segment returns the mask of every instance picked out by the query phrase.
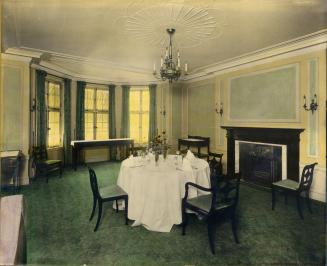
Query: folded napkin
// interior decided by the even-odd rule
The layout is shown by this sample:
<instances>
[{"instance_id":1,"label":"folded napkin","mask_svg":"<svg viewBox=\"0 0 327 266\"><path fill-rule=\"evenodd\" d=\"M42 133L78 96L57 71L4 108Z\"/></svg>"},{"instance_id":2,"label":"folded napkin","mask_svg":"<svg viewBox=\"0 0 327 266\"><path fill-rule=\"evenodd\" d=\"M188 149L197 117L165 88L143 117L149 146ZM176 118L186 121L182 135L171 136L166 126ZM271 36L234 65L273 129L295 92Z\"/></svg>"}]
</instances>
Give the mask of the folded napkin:
<instances>
[{"instance_id":1,"label":"folded napkin","mask_svg":"<svg viewBox=\"0 0 327 266\"><path fill-rule=\"evenodd\" d=\"M192 172L192 167L190 161L184 158L182 161L182 164L178 165L176 168L177 170L186 171Z\"/></svg>"},{"instance_id":2,"label":"folded napkin","mask_svg":"<svg viewBox=\"0 0 327 266\"><path fill-rule=\"evenodd\" d=\"M190 162L191 166L192 166L196 165L197 159L194 155L190 150L188 150L186 155L184 159L186 159Z\"/></svg>"}]
</instances>

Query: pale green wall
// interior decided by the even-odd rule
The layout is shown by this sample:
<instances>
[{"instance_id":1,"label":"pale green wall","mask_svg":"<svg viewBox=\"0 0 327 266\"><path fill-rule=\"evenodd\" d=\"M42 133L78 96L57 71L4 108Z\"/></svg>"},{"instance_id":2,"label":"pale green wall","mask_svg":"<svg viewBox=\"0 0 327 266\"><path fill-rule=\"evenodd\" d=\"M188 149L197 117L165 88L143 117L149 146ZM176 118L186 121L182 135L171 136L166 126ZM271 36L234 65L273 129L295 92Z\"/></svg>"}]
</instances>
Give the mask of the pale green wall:
<instances>
[{"instance_id":1,"label":"pale green wall","mask_svg":"<svg viewBox=\"0 0 327 266\"><path fill-rule=\"evenodd\" d=\"M1 54L2 74L0 96L1 94L0 110L2 123L0 128L1 142L1 150L20 150L23 154L22 159L22 163L20 179L20 184L29 184L28 171L29 147L30 137L29 133L30 127L30 114L29 110L30 92L30 73L29 68L30 60L25 58L11 55Z\"/></svg>"},{"instance_id":2,"label":"pale green wall","mask_svg":"<svg viewBox=\"0 0 327 266\"><path fill-rule=\"evenodd\" d=\"M197 135L201 136L210 137L211 144L215 137L215 114L214 110L215 100L215 87L214 83L197 83L191 84L187 87L187 94L188 116L188 135Z\"/></svg>"},{"instance_id":3,"label":"pale green wall","mask_svg":"<svg viewBox=\"0 0 327 266\"><path fill-rule=\"evenodd\" d=\"M173 139L177 139L181 137L182 131L181 132L182 118L182 87L178 85L177 85L173 87L172 94L172 135Z\"/></svg>"},{"instance_id":4,"label":"pale green wall","mask_svg":"<svg viewBox=\"0 0 327 266\"><path fill-rule=\"evenodd\" d=\"M288 66L259 73L253 73L252 74L234 78L230 80L229 99L229 118L233 120L255 120L265 122L276 120L291 120L295 121L298 117L296 112L297 94L298 87L297 82L297 66L295 65Z\"/></svg>"},{"instance_id":5,"label":"pale green wall","mask_svg":"<svg viewBox=\"0 0 327 266\"><path fill-rule=\"evenodd\" d=\"M2 150L14 150L21 149L22 115L22 107L20 99L21 99L21 89L22 83L21 76L22 78L21 69L13 67L7 66L3 66L3 99L4 99L2 108L3 112L3 133Z\"/></svg>"},{"instance_id":6,"label":"pale green wall","mask_svg":"<svg viewBox=\"0 0 327 266\"><path fill-rule=\"evenodd\" d=\"M317 156L318 144L317 146L318 136L318 115L316 111L309 116L309 150L308 152L310 156ZM312 98L313 99L314 99L314 95L319 93L318 92L317 88L318 76L318 72L317 65L318 67L318 62L315 58L309 62L309 86L308 84L309 93L306 95L308 96L306 102L309 107Z\"/></svg>"}]
</instances>

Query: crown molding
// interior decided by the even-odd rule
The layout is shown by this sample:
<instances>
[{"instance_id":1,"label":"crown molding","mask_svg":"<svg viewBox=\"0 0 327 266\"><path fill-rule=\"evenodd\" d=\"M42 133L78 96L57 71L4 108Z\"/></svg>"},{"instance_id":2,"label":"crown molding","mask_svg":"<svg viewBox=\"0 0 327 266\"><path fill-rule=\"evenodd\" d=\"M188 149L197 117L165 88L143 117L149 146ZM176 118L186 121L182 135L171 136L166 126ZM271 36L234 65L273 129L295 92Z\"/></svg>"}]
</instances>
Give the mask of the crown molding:
<instances>
[{"instance_id":1,"label":"crown molding","mask_svg":"<svg viewBox=\"0 0 327 266\"><path fill-rule=\"evenodd\" d=\"M73 63L71 62L79 63L84 62L82 63L88 64L97 65L95 66L110 68L118 69L142 74L147 74L149 73L149 69L138 68L134 67L127 66L112 62L106 60L87 58L88 57L83 57L56 52L48 50L44 50L27 47L23 46L15 49L19 49L25 51L29 51L43 54L50 58L54 60L57 60L62 62L66 62Z\"/></svg>"},{"instance_id":2,"label":"crown molding","mask_svg":"<svg viewBox=\"0 0 327 266\"><path fill-rule=\"evenodd\" d=\"M32 64L31 67L35 69L43 70L50 74L64 78L68 78L73 80L76 81L84 81L88 83L99 84L107 85L111 84L122 85L131 85L135 86L140 85L141 86L152 84L158 84L162 83L157 81L159 80L154 80L150 81L146 80L146 81L129 82L117 80L113 80L103 79L101 78L88 75L81 75L67 70L63 68L45 61L41 61L40 64Z\"/></svg>"},{"instance_id":3,"label":"crown molding","mask_svg":"<svg viewBox=\"0 0 327 266\"><path fill-rule=\"evenodd\" d=\"M40 70L44 70L45 71L49 74L50 74L63 78L68 78L74 80L76 80L74 76L72 73L68 73L69 71L62 69L56 68L58 67L51 65L53 64L46 64L42 65L34 63L32 63L31 66L31 68Z\"/></svg>"},{"instance_id":4,"label":"crown molding","mask_svg":"<svg viewBox=\"0 0 327 266\"><path fill-rule=\"evenodd\" d=\"M30 63L32 60L32 58L28 57L22 56L11 54L1 53L1 59L4 60L11 60L18 61L26 63Z\"/></svg>"},{"instance_id":5,"label":"crown molding","mask_svg":"<svg viewBox=\"0 0 327 266\"><path fill-rule=\"evenodd\" d=\"M5 53L7 54L11 54L21 56L34 58L41 59L41 57L44 53L36 51L32 51L19 48L15 47L11 47L11 48L6 49Z\"/></svg>"},{"instance_id":6,"label":"crown molding","mask_svg":"<svg viewBox=\"0 0 327 266\"><path fill-rule=\"evenodd\" d=\"M233 58L219 62L219 63L196 69L191 73L183 78L183 82L205 79L213 75L221 74L237 70L243 68L260 64L271 62L277 59L282 59L304 54L311 52L327 49L327 29L325 29L320 31L297 38L262 49Z\"/></svg>"}]
</instances>

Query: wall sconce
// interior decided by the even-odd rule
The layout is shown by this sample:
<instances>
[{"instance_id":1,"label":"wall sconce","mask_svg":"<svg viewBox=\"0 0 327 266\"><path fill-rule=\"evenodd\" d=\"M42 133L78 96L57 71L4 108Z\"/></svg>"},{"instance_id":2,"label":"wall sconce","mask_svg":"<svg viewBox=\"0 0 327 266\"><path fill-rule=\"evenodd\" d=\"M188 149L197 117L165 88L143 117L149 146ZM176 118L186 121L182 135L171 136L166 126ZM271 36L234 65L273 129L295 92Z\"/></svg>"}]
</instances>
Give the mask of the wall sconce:
<instances>
[{"instance_id":1,"label":"wall sconce","mask_svg":"<svg viewBox=\"0 0 327 266\"><path fill-rule=\"evenodd\" d=\"M312 101L311 102L309 107L308 109L306 101L306 97L304 94L303 100L304 98L304 103L303 108L307 111L312 111L312 115L316 109L317 110L318 105L317 102L317 96L318 95L314 94L314 98L310 100Z\"/></svg>"},{"instance_id":2,"label":"wall sconce","mask_svg":"<svg viewBox=\"0 0 327 266\"><path fill-rule=\"evenodd\" d=\"M32 103L30 111L33 112L36 110L36 101L34 97L32 100Z\"/></svg>"},{"instance_id":3,"label":"wall sconce","mask_svg":"<svg viewBox=\"0 0 327 266\"><path fill-rule=\"evenodd\" d=\"M223 104L221 101L220 106L220 107L219 111L217 107L215 109L215 111L218 115L219 113L221 117L223 114ZM216 107L218 104L216 102Z\"/></svg>"}]
</instances>

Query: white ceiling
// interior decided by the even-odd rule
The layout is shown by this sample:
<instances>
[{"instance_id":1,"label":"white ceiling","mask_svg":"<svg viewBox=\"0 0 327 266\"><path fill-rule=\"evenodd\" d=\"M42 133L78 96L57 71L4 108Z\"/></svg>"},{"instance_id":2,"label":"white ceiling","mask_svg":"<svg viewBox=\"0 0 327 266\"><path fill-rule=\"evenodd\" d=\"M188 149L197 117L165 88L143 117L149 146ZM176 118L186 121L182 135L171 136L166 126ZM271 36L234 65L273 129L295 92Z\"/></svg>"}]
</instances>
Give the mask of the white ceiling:
<instances>
[{"instance_id":1,"label":"white ceiling","mask_svg":"<svg viewBox=\"0 0 327 266\"><path fill-rule=\"evenodd\" d=\"M152 0L106 0L3 0L3 29L2 34L3 50L14 47L31 49L48 53L47 62L71 72L100 79L117 80L127 79L144 80L149 79L154 61L158 66L168 39L166 28L176 28L173 42L174 48L179 49L182 61L188 63L190 71L194 73L201 68L232 58L322 30L327 28L327 0L174 0L158 1Z\"/></svg>"}]
</instances>

